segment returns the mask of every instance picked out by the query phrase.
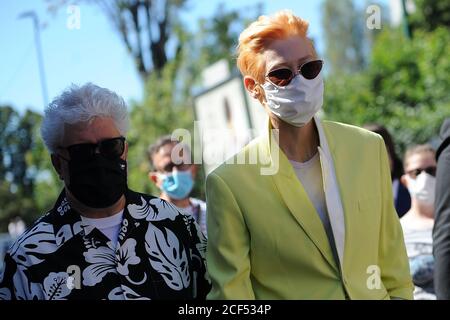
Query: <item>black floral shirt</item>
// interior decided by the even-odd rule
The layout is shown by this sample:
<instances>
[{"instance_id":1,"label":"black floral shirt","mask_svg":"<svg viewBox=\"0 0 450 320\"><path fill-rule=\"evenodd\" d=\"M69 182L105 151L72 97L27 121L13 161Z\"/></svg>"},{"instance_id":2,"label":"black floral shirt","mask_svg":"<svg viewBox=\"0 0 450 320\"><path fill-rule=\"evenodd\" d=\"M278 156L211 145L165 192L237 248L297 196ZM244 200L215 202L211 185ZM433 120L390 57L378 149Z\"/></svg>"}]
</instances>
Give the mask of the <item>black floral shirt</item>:
<instances>
[{"instance_id":1,"label":"black floral shirt","mask_svg":"<svg viewBox=\"0 0 450 320\"><path fill-rule=\"evenodd\" d=\"M12 245L5 257L5 269L0 278L0 299L36 299L45 300L78 299L137 299L141 300L154 299L205 299L210 287L205 262L206 239L192 217L181 213L171 204L161 199L129 190L126 195L126 202L117 246L113 246L112 241L97 229L83 225L80 215L71 209L63 191L52 210L42 217Z\"/></svg>"}]
</instances>

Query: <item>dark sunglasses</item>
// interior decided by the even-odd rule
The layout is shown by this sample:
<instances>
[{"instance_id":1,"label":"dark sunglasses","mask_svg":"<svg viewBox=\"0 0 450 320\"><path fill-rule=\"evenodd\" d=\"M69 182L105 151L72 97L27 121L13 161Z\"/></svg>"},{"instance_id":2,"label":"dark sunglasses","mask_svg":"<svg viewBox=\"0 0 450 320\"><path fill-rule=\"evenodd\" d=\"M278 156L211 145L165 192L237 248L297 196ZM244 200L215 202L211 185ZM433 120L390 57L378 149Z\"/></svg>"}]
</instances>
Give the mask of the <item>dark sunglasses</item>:
<instances>
[{"instance_id":1,"label":"dark sunglasses","mask_svg":"<svg viewBox=\"0 0 450 320\"><path fill-rule=\"evenodd\" d=\"M287 68L280 69L274 70L267 74L266 78L272 83L278 86L287 86L295 76L291 69ZM309 80L316 78L322 69L323 65L323 60L315 60L304 63L300 66L298 70L301 75L305 78Z\"/></svg>"},{"instance_id":2,"label":"dark sunglasses","mask_svg":"<svg viewBox=\"0 0 450 320\"><path fill-rule=\"evenodd\" d=\"M165 166L163 167L161 171L164 173L170 173L172 172L174 167L175 167L180 171L184 171L190 168L190 164L180 163L182 164L174 164L172 161Z\"/></svg>"},{"instance_id":3,"label":"dark sunglasses","mask_svg":"<svg viewBox=\"0 0 450 320\"><path fill-rule=\"evenodd\" d=\"M126 139L123 137L116 137L118 138L106 139L101 141L95 144L91 143L86 143L71 145L67 147L61 147L61 149L65 149L68 151L71 160L80 161L85 161L91 159L96 152L97 152L107 159L116 159L120 157L123 153L125 149L125 143Z\"/></svg>"},{"instance_id":4,"label":"dark sunglasses","mask_svg":"<svg viewBox=\"0 0 450 320\"><path fill-rule=\"evenodd\" d=\"M411 177L415 179L418 175L424 171L434 177L436 176L436 167L434 166L429 166L431 167L423 168L425 169L420 168L408 171L407 174Z\"/></svg>"}]
</instances>

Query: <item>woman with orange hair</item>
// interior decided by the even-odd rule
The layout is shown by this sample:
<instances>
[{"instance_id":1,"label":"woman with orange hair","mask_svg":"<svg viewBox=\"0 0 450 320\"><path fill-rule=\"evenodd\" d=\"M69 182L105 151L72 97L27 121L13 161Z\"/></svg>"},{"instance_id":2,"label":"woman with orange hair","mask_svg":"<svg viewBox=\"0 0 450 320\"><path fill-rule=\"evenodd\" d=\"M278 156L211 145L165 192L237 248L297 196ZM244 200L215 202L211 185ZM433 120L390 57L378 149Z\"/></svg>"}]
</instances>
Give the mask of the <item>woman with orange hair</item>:
<instances>
[{"instance_id":1,"label":"woman with orange hair","mask_svg":"<svg viewBox=\"0 0 450 320\"><path fill-rule=\"evenodd\" d=\"M237 154L234 161L228 161L209 174L206 184L208 215L208 238L207 264L213 286L209 299L411 299L413 289L401 227L393 205L389 165L385 146L380 136L363 129L343 124L320 120L316 115L323 103L322 60L318 59L312 43L307 37L308 23L288 11L281 11L272 16L262 16L240 34L237 64L244 78L244 85L253 98L258 99L269 117L266 134L254 140ZM251 159L256 153L259 157L255 164L242 164L242 159ZM265 170L268 163L273 170Z\"/></svg>"}]
</instances>

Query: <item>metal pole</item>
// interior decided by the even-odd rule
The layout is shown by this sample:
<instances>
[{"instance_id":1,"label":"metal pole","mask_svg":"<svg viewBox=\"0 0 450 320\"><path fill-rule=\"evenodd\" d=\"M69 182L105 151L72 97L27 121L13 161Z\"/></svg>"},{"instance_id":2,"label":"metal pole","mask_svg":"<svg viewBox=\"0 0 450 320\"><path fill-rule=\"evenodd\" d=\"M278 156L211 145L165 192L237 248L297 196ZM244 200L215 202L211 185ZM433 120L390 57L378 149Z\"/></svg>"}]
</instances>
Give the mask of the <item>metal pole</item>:
<instances>
[{"instance_id":1,"label":"metal pole","mask_svg":"<svg viewBox=\"0 0 450 320\"><path fill-rule=\"evenodd\" d=\"M37 54L39 71L41 85L44 107L48 105L48 96L46 80L44 64L42 50L40 35L40 31L39 20L37 14L33 11L29 11L21 14L19 18L29 17L33 19L34 31L35 42Z\"/></svg>"},{"instance_id":2,"label":"metal pole","mask_svg":"<svg viewBox=\"0 0 450 320\"><path fill-rule=\"evenodd\" d=\"M406 0L401 0L402 5L403 17L403 21L404 31L407 38L411 39L411 32L409 22L408 14L406 6Z\"/></svg>"}]
</instances>

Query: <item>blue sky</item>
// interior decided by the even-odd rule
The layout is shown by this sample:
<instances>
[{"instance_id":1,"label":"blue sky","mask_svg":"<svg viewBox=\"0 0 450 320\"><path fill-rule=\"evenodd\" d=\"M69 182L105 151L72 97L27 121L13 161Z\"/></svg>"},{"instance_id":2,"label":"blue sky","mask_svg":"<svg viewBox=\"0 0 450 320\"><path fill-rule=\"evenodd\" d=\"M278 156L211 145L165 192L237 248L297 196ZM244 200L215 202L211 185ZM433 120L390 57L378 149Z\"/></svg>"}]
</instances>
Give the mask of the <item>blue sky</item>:
<instances>
[{"instance_id":1,"label":"blue sky","mask_svg":"<svg viewBox=\"0 0 450 320\"><path fill-rule=\"evenodd\" d=\"M44 106L41 91L32 21L31 19L17 19L18 15L25 11L34 10L45 27L41 30L41 38L49 101L72 83L80 84L91 82L110 89L123 96L127 102L141 99L142 87L131 58L126 51L118 35L100 9L94 5L79 4L81 16L80 29L70 29L66 26L68 17L67 8L63 6L55 16L47 10L48 3L43 0L1 0L0 5L0 42L2 46L0 53L0 104L9 104L22 112L26 107L42 113ZM323 39L320 10L321 0L274 0L264 2L264 15L282 9L290 9L310 22L310 34L315 40L319 52L323 52ZM191 0L189 12L182 17L193 28L200 17L210 17L221 2L226 3L226 8L247 8L254 4L255 0L230 0L226 1L212 0Z\"/></svg>"}]
</instances>

